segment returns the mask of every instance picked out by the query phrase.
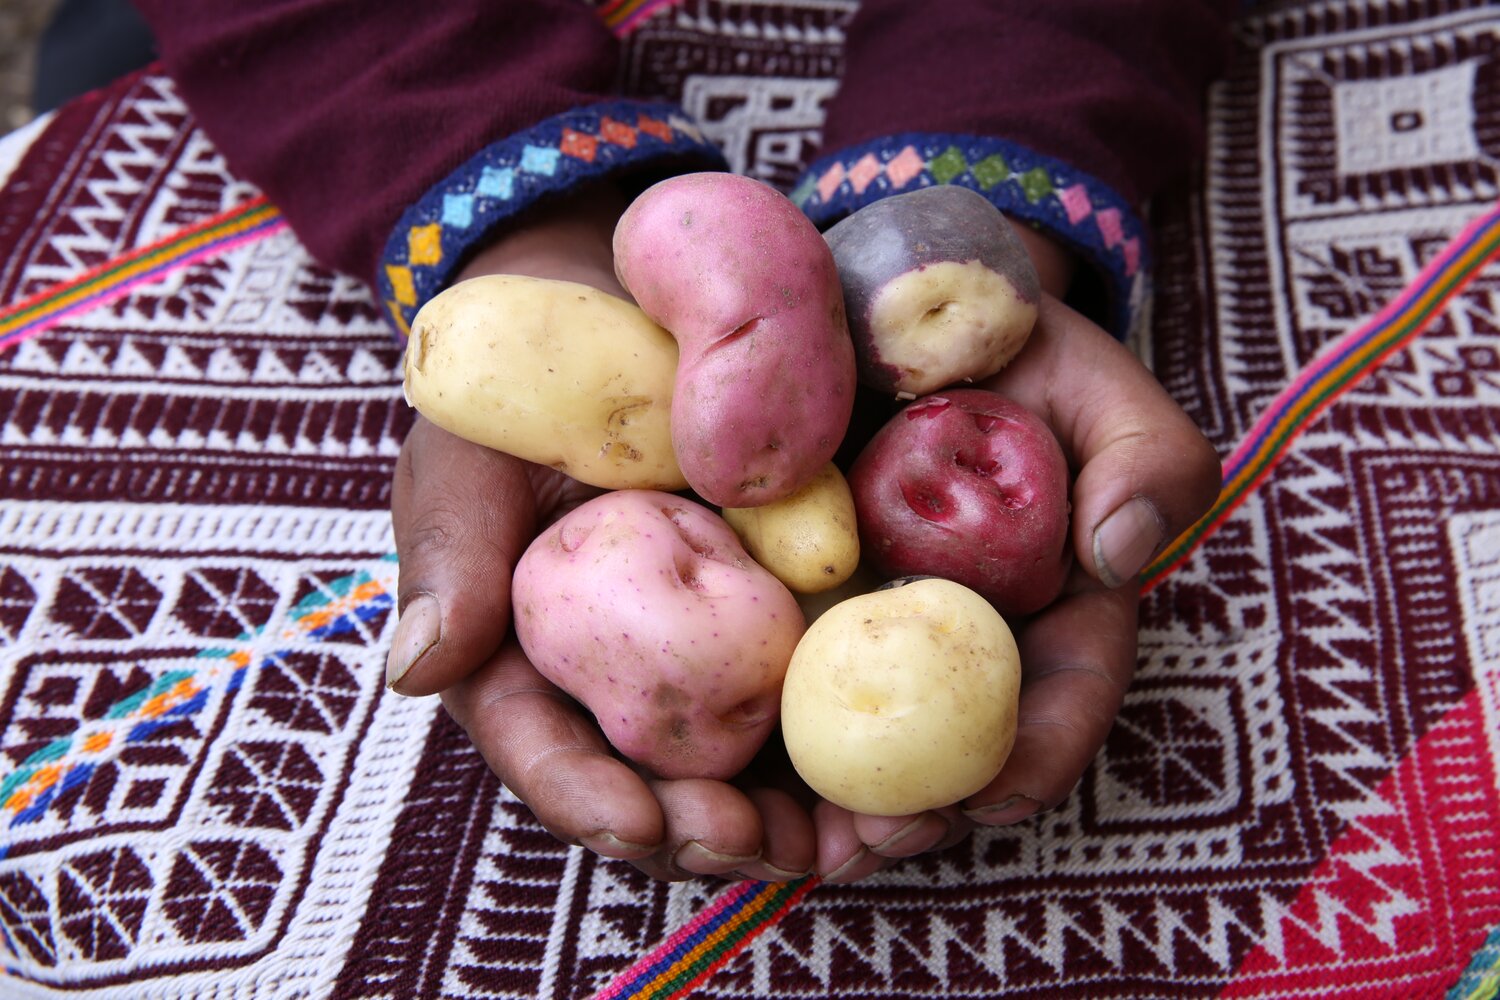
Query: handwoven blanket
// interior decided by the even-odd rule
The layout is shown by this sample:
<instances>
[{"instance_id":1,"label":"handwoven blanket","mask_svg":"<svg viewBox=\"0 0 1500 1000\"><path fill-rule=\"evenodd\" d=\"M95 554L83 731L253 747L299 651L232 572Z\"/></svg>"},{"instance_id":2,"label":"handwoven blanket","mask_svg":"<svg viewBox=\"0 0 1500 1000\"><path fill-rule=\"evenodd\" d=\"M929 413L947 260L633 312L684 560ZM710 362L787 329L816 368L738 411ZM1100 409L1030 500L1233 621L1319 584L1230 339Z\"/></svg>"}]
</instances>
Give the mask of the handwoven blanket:
<instances>
[{"instance_id":1,"label":"handwoven blanket","mask_svg":"<svg viewBox=\"0 0 1500 1000\"><path fill-rule=\"evenodd\" d=\"M229 169L162 74L134 75L0 142L0 997L922 997L1494 997L1500 985L1500 160L1500 9L1482 0L1333 0L1246 8L1230 73L1209 93L1210 141L1199 175L1152 206L1154 310L1133 343L1226 459L1221 504L1148 571L1138 676L1104 751L1058 809L849 885L650 881L628 865L557 844L493 777L434 699L405 699L383 689L396 571L388 513L391 467L411 418L399 390L399 349L365 286L314 265L273 206ZM625 44L621 90L681 101L741 171L786 187L813 155L854 0L612 0L598 9Z\"/></svg>"}]
</instances>

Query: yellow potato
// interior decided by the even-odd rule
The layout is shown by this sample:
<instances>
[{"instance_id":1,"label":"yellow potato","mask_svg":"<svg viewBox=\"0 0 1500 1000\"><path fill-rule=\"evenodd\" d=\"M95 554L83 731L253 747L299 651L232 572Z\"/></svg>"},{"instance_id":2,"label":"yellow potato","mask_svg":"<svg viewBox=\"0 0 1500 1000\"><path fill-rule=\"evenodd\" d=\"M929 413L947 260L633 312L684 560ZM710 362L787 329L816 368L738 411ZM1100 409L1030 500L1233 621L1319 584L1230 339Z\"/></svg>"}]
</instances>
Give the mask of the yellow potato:
<instances>
[{"instance_id":1,"label":"yellow potato","mask_svg":"<svg viewBox=\"0 0 1500 1000\"><path fill-rule=\"evenodd\" d=\"M951 581L928 578L849 599L828 610L810 626L793 654L782 692L782 726L786 747L796 770L814 791L837 805L865 814L899 816L956 803L985 787L999 771L1009 754L1015 738L1021 670L1015 640L1001 616L979 594Z\"/></svg>"},{"instance_id":2,"label":"yellow potato","mask_svg":"<svg viewBox=\"0 0 1500 1000\"><path fill-rule=\"evenodd\" d=\"M406 400L432 422L465 439L559 470L582 482L610 489L636 488L675 491L687 486L671 446L670 414L678 351L674 338L629 302L578 283L510 275L485 275L457 283L425 304L414 319L405 357Z\"/></svg>"},{"instance_id":3,"label":"yellow potato","mask_svg":"<svg viewBox=\"0 0 1500 1000\"><path fill-rule=\"evenodd\" d=\"M830 461L807 483L785 498L757 507L722 509L722 516L734 530L750 555L794 593L809 594L830 590L847 581L859 563L859 544L855 508L850 488L838 468Z\"/></svg>"}]
</instances>

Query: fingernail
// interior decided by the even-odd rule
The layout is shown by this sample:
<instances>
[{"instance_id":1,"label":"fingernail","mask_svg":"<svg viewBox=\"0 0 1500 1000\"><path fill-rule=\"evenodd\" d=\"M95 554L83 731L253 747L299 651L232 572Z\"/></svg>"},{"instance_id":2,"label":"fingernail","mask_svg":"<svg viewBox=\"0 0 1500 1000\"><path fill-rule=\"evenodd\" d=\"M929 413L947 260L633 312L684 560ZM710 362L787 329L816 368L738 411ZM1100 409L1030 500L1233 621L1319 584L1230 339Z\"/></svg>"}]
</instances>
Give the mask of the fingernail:
<instances>
[{"instance_id":1,"label":"fingernail","mask_svg":"<svg viewBox=\"0 0 1500 1000\"><path fill-rule=\"evenodd\" d=\"M1041 802L1024 795L1014 795L997 803L970 810L965 810L965 814L976 822L988 826L1000 826L1014 824L1031 816L1037 812Z\"/></svg>"},{"instance_id":2,"label":"fingernail","mask_svg":"<svg viewBox=\"0 0 1500 1000\"><path fill-rule=\"evenodd\" d=\"M657 845L646 845L625 841L606 831L578 838L580 845L593 852L604 857L626 860L643 857L652 853L657 849Z\"/></svg>"},{"instance_id":3,"label":"fingernail","mask_svg":"<svg viewBox=\"0 0 1500 1000\"><path fill-rule=\"evenodd\" d=\"M1164 526L1158 513L1149 501L1138 497L1125 502L1101 522L1093 536L1093 556L1099 578L1107 587L1116 588L1138 576L1164 541Z\"/></svg>"},{"instance_id":4,"label":"fingernail","mask_svg":"<svg viewBox=\"0 0 1500 1000\"><path fill-rule=\"evenodd\" d=\"M672 856L671 865L681 870L698 874L719 874L729 872L758 860L758 855L732 855L710 850L696 841L688 841Z\"/></svg>"},{"instance_id":5,"label":"fingernail","mask_svg":"<svg viewBox=\"0 0 1500 1000\"><path fill-rule=\"evenodd\" d=\"M902 842L909 839L918 831L929 828L927 823L928 813L917 817L879 843L870 847L874 853L884 855L893 855L901 848ZM945 821L942 833L938 836L925 838L928 842L921 844L920 850L924 850L945 836L949 827Z\"/></svg>"},{"instance_id":6,"label":"fingernail","mask_svg":"<svg viewBox=\"0 0 1500 1000\"><path fill-rule=\"evenodd\" d=\"M871 853L868 848L862 846L859 850L842 864L822 877L822 881L830 883L836 883L842 878L861 864Z\"/></svg>"},{"instance_id":7,"label":"fingernail","mask_svg":"<svg viewBox=\"0 0 1500 1000\"><path fill-rule=\"evenodd\" d=\"M436 598L429 594L422 594L410 602L400 616L387 662L386 681L387 687L396 690L396 686L424 654L439 641L441 628L441 607Z\"/></svg>"},{"instance_id":8,"label":"fingernail","mask_svg":"<svg viewBox=\"0 0 1500 1000\"><path fill-rule=\"evenodd\" d=\"M769 882L788 882L803 878L809 874L809 870L794 871L780 867L763 860L738 869L734 872L750 880Z\"/></svg>"}]
</instances>

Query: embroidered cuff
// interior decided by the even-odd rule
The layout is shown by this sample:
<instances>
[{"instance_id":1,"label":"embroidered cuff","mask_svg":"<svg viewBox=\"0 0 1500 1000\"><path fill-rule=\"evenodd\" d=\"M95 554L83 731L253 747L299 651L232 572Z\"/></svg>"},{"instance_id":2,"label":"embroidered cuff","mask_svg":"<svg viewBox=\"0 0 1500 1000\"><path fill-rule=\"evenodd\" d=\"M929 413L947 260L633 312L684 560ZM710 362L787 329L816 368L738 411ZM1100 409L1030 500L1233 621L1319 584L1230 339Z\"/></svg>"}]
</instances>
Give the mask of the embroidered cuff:
<instances>
[{"instance_id":1,"label":"embroidered cuff","mask_svg":"<svg viewBox=\"0 0 1500 1000\"><path fill-rule=\"evenodd\" d=\"M1124 339L1140 316L1148 293L1145 231L1140 219L1111 188L1063 163L1004 140L966 135L908 132L851 147L812 163L790 196L821 229L859 208L889 195L936 184L958 184L978 191L1008 215L1029 221L1062 241L1106 276L1110 300L1108 325L1114 336Z\"/></svg>"},{"instance_id":2,"label":"embroidered cuff","mask_svg":"<svg viewBox=\"0 0 1500 1000\"><path fill-rule=\"evenodd\" d=\"M417 309L446 285L470 248L481 242L494 227L548 195L563 192L588 180L683 158L702 160L702 169L725 169L724 157L676 105L627 101L595 105L562 114L486 147L431 189L403 214L386 245L377 278L379 294L401 334L406 336Z\"/></svg>"}]
</instances>

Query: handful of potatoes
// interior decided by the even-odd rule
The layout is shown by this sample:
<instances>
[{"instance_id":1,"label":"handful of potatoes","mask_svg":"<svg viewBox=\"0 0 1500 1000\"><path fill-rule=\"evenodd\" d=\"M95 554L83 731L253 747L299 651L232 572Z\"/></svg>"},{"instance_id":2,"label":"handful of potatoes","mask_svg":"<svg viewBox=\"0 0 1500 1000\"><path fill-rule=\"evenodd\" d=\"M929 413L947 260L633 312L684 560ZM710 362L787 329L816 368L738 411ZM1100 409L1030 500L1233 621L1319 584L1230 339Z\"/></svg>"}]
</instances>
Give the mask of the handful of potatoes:
<instances>
[{"instance_id":1,"label":"handful of potatoes","mask_svg":"<svg viewBox=\"0 0 1500 1000\"><path fill-rule=\"evenodd\" d=\"M731 778L748 763L780 721L791 761L816 793L855 811L896 816L956 802L986 786L1004 763L1014 737L1021 665L1004 614L1031 612L1055 598L1068 567L1068 467L1047 426L1005 398L964 384L997 372L1024 345L1040 299L1035 273L1008 223L978 194L946 186L883 199L822 235L789 200L765 184L728 173L676 176L644 191L621 217L613 240L617 273L634 304L580 285L508 275L470 278L425 304L413 323L404 370L407 399L430 420L460 436L557 469L608 491L562 518L535 539L516 567L512 601L518 638L537 669L584 704L618 751L661 777ZM857 383L911 402L866 444L847 476L832 462L850 428ZM933 576L842 599L861 568L881 578ZM831 604L810 626L798 598Z\"/></svg>"}]
</instances>

